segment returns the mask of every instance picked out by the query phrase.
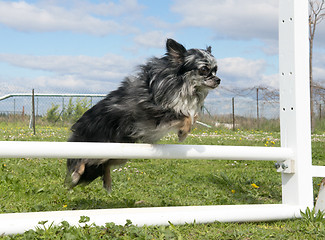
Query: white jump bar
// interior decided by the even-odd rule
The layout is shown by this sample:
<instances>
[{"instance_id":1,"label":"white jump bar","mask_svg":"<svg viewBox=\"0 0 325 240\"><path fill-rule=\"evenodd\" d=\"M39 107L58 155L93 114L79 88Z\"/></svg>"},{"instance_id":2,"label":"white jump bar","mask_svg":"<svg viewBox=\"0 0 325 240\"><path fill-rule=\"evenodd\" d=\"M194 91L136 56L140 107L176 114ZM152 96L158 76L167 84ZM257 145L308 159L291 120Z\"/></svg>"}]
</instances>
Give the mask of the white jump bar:
<instances>
[{"instance_id":1,"label":"white jump bar","mask_svg":"<svg viewBox=\"0 0 325 240\"><path fill-rule=\"evenodd\" d=\"M272 147L231 146L201 145L174 145L158 144L154 145L148 144L110 143L90 143L68 142L48 142L0 141L0 158L88 158L103 158L126 159L142 158L143 159L220 159L231 160L254 160L277 161L283 161L293 159L293 152L290 148Z\"/></svg>"},{"instance_id":2,"label":"white jump bar","mask_svg":"<svg viewBox=\"0 0 325 240\"><path fill-rule=\"evenodd\" d=\"M217 221L222 222L241 222L264 221L269 221L289 219L300 217L300 206L277 204L258 204L254 205L236 205L202 206L161 207L141 208L107 209L63 211L18 213L0 214L0 234L13 234L22 233L30 229L35 229L39 221L48 221L46 225L47 227L51 224L57 225L66 220L70 225L79 226L79 222L80 216L88 216L90 219L90 223L94 223L99 226L102 226L109 222L113 222L118 225L125 225L127 219L131 220L133 224L138 226L149 225L168 225L169 221L174 224L197 223L204 223Z\"/></svg>"},{"instance_id":3,"label":"white jump bar","mask_svg":"<svg viewBox=\"0 0 325 240\"><path fill-rule=\"evenodd\" d=\"M325 177L325 166L311 166L312 176L315 177Z\"/></svg>"}]
</instances>

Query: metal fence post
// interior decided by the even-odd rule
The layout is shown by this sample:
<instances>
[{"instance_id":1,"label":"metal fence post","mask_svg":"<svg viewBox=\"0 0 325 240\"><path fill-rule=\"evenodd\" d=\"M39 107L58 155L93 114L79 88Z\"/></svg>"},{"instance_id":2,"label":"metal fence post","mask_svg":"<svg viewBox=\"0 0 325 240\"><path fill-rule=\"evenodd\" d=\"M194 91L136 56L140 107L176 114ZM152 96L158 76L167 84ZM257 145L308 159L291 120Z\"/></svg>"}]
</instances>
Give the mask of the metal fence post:
<instances>
[{"instance_id":1,"label":"metal fence post","mask_svg":"<svg viewBox=\"0 0 325 240\"><path fill-rule=\"evenodd\" d=\"M36 119L34 118L36 118L35 114L36 116L35 111L35 98L34 89L32 89L32 107L31 122L33 130L33 134L36 135Z\"/></svg>"}]
</instances>

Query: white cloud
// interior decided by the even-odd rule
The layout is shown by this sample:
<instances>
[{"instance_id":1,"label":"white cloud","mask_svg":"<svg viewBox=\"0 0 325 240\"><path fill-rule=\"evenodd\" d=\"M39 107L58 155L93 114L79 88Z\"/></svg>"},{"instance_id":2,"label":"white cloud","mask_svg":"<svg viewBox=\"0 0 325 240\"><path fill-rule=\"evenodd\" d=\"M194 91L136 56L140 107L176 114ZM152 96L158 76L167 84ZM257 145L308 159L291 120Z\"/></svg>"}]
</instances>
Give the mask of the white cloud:
<instances>
[{"instance_id":1,"label":"white cloud","mask_svg":"<svg viewBox=\"0 0 325 240\"><path fill-rule=\"evenodd\" d=\"M135 67L139 62L134 60L128 60L120 56L109 54L102 57L80 56L38 56L11 54L0 54L0 61L5 62L15 67L27 69L31 71L35 71L32 76L16 77L7 77L5 82L11 82L8 86L3 88L3 93L21 92L27 92L34 88L39 92L61 92L92 93L107 93L117 88L122 80L126 77L134 73ZM19 85L20 88L14 87Z\"/></svg>"},{"instance_id":2,"label":"white cloud","mask_svg":"<svg viewBox=\"0 0 325 240\"><path fill-rule=\"evenodd\" d=\"M175 28L175 24L168 22L165 21L155 16L150 16L145 19L146 21L147 22L151 24L154 28L155 29L168 29L170 30Z\"/></svg>"},{"instance_id":3,"label":"white cloud","mask_svg":"<svg viewBox=\"0 0 325 240\"><path fill-rule=\"evenodd\" d=\"M171 37L174 35L171 33L166 33L162 31L152 31L137 35L134 39L134 42L138 45L146 47L161 48L165 46L166 39Z\"/></svg>"},{"instance_id":4,"label":"white cloud","mask_svg":"<svg viewBox=\"0 0 325 240\"><path fill-rule=\"evenodd\" d=\"M7 94L12 93L16 93L25 92L26 90L24 84L25 81L23 80L19 80L11 78L9 80L8 77L0 76L1 87L0 90L0 95L1 97Z\"/></svg>"},{"instance_id":5,"label":"white cloud","mask_svg":"<svg viewBox=\"0 0 325 240\"><path fill-rule=\"evenodd\" d=\"M126 1L122 1L119 5L112 3L94 5L89 3L83 2L79 5L74 5L71 9L67 9L61 6L57 6L50 3L37 5L28 3L23 1L17 2L0 2L0 23L20 31L33 32L60 31L70 31L90 34L102 36L111 33L124 33L135 32L136 28L122 24L118 21L107 18L94 16L94 14L113 16L119 15L129 11L139 11L140 8L134 0L128 0Z\"/></svg>"},{"instance_id":6,"label":"white cloud","mask_svg":"<svg viewBox=\"0 0 325 240\"><path fill-rule=\"evenodd\" d=\"M82 79L74 75L57 75L53 76L40 76L34 79L30 79L29 86L33 86L35 88L40 92L56 92L60 93L64 89L65 93L103 93L107 93L117 88L119 84L115 82L107 81L103 81L87 79Z\"/></svg>"},{"instance_id":7,"label":"white cloud","mask_svg":"<svg viewBox=\"0 0 325 240\"><path fill-rule=\"evenodd\" d=\"M259 86L265 87L269 87L268 86L274 89L279 89L279 74L277 73L275 74L267 75L263 74Z\"/></svg>"},{"instance_id":8,"label":"white cloud","mask_svg":"<svg viewBox=\"0 0 325 240\"><path fill-rule=\"evenodd\" d=\"M261 59L255 60L251 60L239 57L234 57L232 58L228 58L220 59L218 62L219 69L219 74L226 75L224 76L232 77L245 80L249 79L253 79L257 77L255 76L260 76L263 72L265 70L266 64L265 60Z\"/></svg>"},{"instance_id":9,"label":"white cloud","mask_svg":"<svg viewBox=\"0 0 325 240\"><path fill-rule=\"evenodd\" d=\"M278 14L278 5L277 1L271 0L265 0L261 1L257 0L226 0L222 1L208 0L203 1L199 0L176 0L175 4L171 7L172 11L183 17L179 25L183 26L206 27L213 30L217 36L228 37L238 39L252 39L256 38L265 39L277 39Z\"/></svg>"},{"instance_id":10,"label":"white cloud","mask_svg":"<svg viewBox=\"0 0 325 240\"><path fill-rule=\"evenodd\" d=\"M129 60L117 55L109 54L102 57L80 56L37 56L10 54L0 54L0 61L5 62L17 67L48 72L47 74L40 72L39 76L33 79L34 86L46 87L54 87L59 84L61 88L74 89L87 89L87 87L95 89L97 86L100 90L100 84L110 84L112 90L117 87L124 78L134 73L135 66L139 64L139 59L135 59ZM218 60L219 70L218 75L222 80L222 86L238 89L259 86L266 86L277 87L278 83L277 74L267 75L264 72L267 65L264 59L251 60L238 57L233 58L226 58Z\"/></svg>"},{"instance_id":11,"label":"white cloud","mask_svg":"<svg viewBox=\"0 0 325 240\"><path fill-rule=\"evenodd\" d=\"M219 69L218 71L218 75L221 79L221 88L224 87L228 89L246 89L259 86L277 88L279 87L278 74L265 74L265 70L267 66L267 62L263 59L258 59L254 60L237 57L231 58L226 58L218 60L218 65Z\"/></svg>"},{"instance_id":12,"label":"white cloud","mask_svg":"<svg viewBox=\"0 0 325 240\"><path fill-rule=\"evenodd\" d=\"M16 93L30 93L34 88L37 93L97 93L106 94L115 89L120 85L120 83L111 81L106 81L90 79L82 79L74 75L50 75L49 76L43 75L36 77L3 77L0 76L1 87L0 92L0 97L7 94Z\"/></svg>"},{"instance_id":13,"label":"white cloud","mask_svg":"<svg viewBox=\"0 0 325 240\"><path fill-rule=\"evenodd\" d=\"M0 61L8 63L14 66L30 69L50 72L56 74L56 75L75 76L80 79L91 79L105 81L121 81L126 76L130 74L134 68L135 64L132 60L128 60L118 55L108 54L102 57L80 56L33 56L29 55L7 54L0 54Z\"/></svg>"},{"instance_id":14,"label":"white cloud","mask_svg":"<svg viewBox=\"0 0 325 240\"><path fill-rule=\"evenodd\" d=\"M137 0L121 0L116 3L112 1L110 2L103 2L96 4L90 3L87 1L75 0L74 3L74 8L78 6L79 6L79 9L83 9L88 12L101 16L117 16L126 15L128 16L133 15L141 11L144 7L137 2Z\"/></svg>"},{"instance_id":15,"label":"white cloud","mask_svg":"<svg viewBox=\"0 0 325 240\"><path fill-rule=\"evenodd\" d=\"M75 77L74 75L64 75L60 76L40 76L34 79L32 84L41 88L54 88L60 86L61 88L68 89L85 89L87 88L84 81ZM87 87L91 88L91 85Z\"/></svg>"}]
</instances>

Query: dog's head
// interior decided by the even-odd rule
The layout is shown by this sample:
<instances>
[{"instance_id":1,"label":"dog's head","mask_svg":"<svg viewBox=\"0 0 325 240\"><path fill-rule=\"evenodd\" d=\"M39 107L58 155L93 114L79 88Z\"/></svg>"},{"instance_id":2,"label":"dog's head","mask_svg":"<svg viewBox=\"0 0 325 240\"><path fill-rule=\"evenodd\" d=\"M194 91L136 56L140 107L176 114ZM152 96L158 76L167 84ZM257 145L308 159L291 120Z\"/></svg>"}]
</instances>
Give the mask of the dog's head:
<instances>
[{"instance_id":1,"label":"dog's head","mask_svg":"<svg viewBox=\"0 0 325 240\"><path fill-rule=\"evenodd\" d=\"M167 51L167 55L170 60L177 68L177 75L181 75L184 76L186 81L190 81L196 89L214 89L219 85L221 80L215 75L218 69L216 60L211 53L211 47L207 47L207 50L197 49L192 49L186 50L186 48L181 44L172 39L167 39L166 45Z\"/></svg>"}]
</instances>

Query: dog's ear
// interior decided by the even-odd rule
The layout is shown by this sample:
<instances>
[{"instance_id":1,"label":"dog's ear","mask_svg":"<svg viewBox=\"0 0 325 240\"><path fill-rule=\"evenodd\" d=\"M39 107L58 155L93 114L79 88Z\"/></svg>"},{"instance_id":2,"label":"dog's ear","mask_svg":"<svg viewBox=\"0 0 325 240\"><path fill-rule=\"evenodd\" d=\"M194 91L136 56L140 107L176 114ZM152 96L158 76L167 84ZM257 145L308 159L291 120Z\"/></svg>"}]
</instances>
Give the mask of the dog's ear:
<instances>
[{"instance_id":1,"label":"dog's ear","mask_svg":"<svg viewBox=\"0 0 325 240\"><path fill-rule=\"evenodd\" d=\"M207 52L211 53L212 52L211 49L212 49L211 46L208 46L206 49Z\"/></svg>"},{"instance_id":2,"label":"dog's ear","mask_svg":"<svg viewBox=\"0 0 325 240\"><path fill-rule=\"evenodd\" d=\"M166 46L167 51L167 55L171 57L173 60L174 61L178 63L183 63L184 59L184 55L186 52L187 51L183 45L179 43L172 39L167 39Z\"/></svg>"}]
</instances>

